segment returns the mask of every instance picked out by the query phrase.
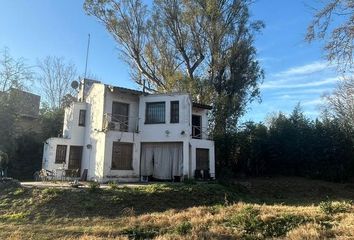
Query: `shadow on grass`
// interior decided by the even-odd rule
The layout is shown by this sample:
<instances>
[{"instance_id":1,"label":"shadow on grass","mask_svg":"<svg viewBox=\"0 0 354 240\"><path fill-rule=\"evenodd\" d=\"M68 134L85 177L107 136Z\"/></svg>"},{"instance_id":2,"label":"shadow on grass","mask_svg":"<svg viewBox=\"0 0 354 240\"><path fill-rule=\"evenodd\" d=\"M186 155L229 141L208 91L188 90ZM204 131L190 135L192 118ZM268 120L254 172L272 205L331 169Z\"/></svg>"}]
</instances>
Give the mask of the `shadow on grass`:
<instances>
[{"instance_id":1,"label":"shadow on grass","mask_svg":"<svg viewBox=\"0 0 354 240\"><path fill-rule=\"evenodd\" d=\"M114 189L99 189L92 191L85 189L58 189L54 188L38 189L27 189L24 193L13 191L0 198L0 202L4 207L8 206L12 212L26 212L31 220L48 220L58 218L71 218L102 217L106 218L135 215L172 210L182 210L192 207L203 206L226 205L241 201L247 203L256 203L261 204L265 203L269 205L280 204L296 206L317 205L322 201L329 199L334 200L347 200L354 199L354 189L349 185L344 185L312 181L307 180L303 182L300 180L288 179L275 180L258 179L226 186L215 184L196 184L192 185L182 184L155 184L139 187L121 187Z\"/></svg>"},{"instance_id":2,"label":"shadow on grass","mask_svg":"<svg viewBox=\"0 0 354 240\"><path fill-rule=\"evenodd\" d=\"M245 199L245 193L233 191L231 187L227 187L216 184L198 184L194 185L176 184L154 184L141 187L122 187L115 189L98 189L92 192L87 189L51 189L37 190L37 193L33 194L32 198L39 198L42 200L34 205L31 211L36 218L47 218L48 216L57 217L67 217L71 218L80 217L114 217L145 214L145 213L162 212L173 209L180 210L197 206L208 206L232 203Z\"/></svg>"}]
</instances>

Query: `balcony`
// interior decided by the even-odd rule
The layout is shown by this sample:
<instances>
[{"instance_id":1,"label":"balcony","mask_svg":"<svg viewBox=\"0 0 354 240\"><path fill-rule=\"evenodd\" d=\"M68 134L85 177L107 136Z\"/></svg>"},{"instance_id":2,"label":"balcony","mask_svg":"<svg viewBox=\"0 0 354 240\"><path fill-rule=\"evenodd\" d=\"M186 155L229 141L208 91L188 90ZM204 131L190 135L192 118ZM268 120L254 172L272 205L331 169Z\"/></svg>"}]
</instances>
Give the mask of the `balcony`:
<instances>
[{"instance_id":1,"label":"balcony","mask_svg":"<svg viewBox=\"0 0 354 240\"><path fill-rule=\"evenodd\" d=\"M211 131L207 128L199 127L201 126L192 125L192 135L191 135L193 139L199 139L212 140L210 132Z\"/></svg>"},{"instance_id":2,"label":"balcony","mask_svg":"<svg viewBox=\"0 0 354 240\"><path fill-rule=\"evenodd\" d=\"M113 115L109 113L104 113L103 129L105 132L110 131L130 132L138 132L138 117L133 117L115 114L113 117Z\"/></svg>"}]
</instances>

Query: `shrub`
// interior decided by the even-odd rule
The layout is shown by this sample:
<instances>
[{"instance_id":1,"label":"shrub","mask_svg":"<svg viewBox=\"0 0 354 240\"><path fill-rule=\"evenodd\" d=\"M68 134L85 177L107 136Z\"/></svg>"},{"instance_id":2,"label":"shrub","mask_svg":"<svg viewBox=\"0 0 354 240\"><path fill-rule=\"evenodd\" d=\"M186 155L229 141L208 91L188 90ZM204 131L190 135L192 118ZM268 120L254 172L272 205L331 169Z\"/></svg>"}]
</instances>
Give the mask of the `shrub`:
<instances>
[{"instance_id":1,"label":"shrub","mask_svg":"<svg viewBox=\"0 0 354 240\"><path fill-rule=\"evenodd\" d=\"M99 191L100 187L100 183L96 181L92 181L91 183L90 181L88 186L89 192L95 192Z\"/></svg>"},{"instance_id":2,"label":"shrub","mask_svg":"<svg viewBox=\"0 0 354 240\"><path fill-rule=\"evenodd\" d=\"M350 210L352 203L351 201L334 202L329 200L325 201L324 201L319 204L319 207L322 212L328 215L339 213L347 212Z\"/></svg>"},{"instance_id":3,"label":"shrub","mask_svg":"<svg viewBox=\"0 0 354 240\"><path fill-rule=\"evenodd\" d=\"M20 182L14 179L10 178L0 178L0 190L3 189L9 189L21 187L21 186Z\"/></svg>"},{"instance_id":4,"label":"shrub","mask_svg":"<svg viewBox=\"0 0 354 240\"><path fill-rule=\"evenodd\" d=\"M181 224L177 225L176 230L176 232L180 235L184 235L188 234L191 230L192 229L192 225L191 223L187 221L183 221Z\"/></svg>"}]
</instances>

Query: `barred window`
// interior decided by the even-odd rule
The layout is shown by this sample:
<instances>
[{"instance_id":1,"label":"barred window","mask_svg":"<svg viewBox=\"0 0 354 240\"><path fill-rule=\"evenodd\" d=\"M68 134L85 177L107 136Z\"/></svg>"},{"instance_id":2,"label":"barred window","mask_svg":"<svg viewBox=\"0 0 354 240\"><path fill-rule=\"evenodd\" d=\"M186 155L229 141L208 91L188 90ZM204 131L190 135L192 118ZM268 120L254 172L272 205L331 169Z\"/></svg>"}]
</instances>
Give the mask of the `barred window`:
<instances>
[{"instance_id":1,"label":"barred window","mask_svg":"<svg viewBox=\"0 0 354 240\"><path fill-rule=\"evenodd\" d=\"M151 103L146 103L146 117L145 122L146 124L150 124L165 123L165 102L155 102Z\"/></svg>"},{"instance_id":2,"label":"barred window","mask_svg":"<svg viewBox=\"0 0 354 240\"><path fill-rule=\"evenodd\" d=\"M55 162L57 164L65 163L66 158L67 146L65 145L57 145L56 149L56 153Z\"/></svg>"},{"instance_id":3,"label":"barred window","mask_svg":"<svg viewBox=\"0 0 354 240\"><path fill-rule=\"evenodd\" d=\"M179 101L171 101L170 118L170 123L179 123Z\"/></svg>"},{"instance_id":4,"label":"barred window","mask_svg":"<svg viewBox=\"0 0 354 240\"><path fill-rule=\"evenodd\" d=\"M86 116L86 110L80 110L79 115L79 124L77 125L81 126L85 126Z\"/></svg>"},{"instance_id":5,"label":"barred window","mask_svg":"<svg viewBox=\"0 0 354 240\"><path fill-rule=\"evenodd\" d=\"M112 164L111 169L114 170L133 170L132 164L133 144L131 143L113 142L112 155Z\"/></svg>"}]
</instances>

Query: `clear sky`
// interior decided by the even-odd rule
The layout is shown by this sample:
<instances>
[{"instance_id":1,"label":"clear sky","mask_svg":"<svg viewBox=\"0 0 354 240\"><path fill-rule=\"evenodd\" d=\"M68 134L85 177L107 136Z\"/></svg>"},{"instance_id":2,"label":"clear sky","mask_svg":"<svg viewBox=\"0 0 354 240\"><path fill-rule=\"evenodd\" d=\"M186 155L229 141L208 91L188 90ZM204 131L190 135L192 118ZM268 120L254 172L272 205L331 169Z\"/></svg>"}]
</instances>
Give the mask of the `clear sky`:
<instances>
[{"instance_id":1,"label":"clear sky","mask_svg":"<svg viewBox=\"0 0 354 240\"><path fill-rule=\"evenodd\" d=\"M322 94L332 90L337 80L336 72L322 57L322 51L320 43L308 44L303 41L307 25L310 21L312 12L303 0L257 0L251 10L254 19L264 20L266 27L262 34L257 37L256 46L259 53L258 57L266 73L266 77L261 88L262 102L249 104L249 110L243 120L262 121L269 113L281 111L287 113L291 111L297 102L301 103L306 114L312 118L318 116L319 111L318 106ZM101 24L97 22L95 18L85 15L82 6L84 0L0 0L0 49L8 47L12 56L25 58L28 64L32 66L36 64L37 59L50 55L55 56L61 56L77 65L79 73L84 73L88 32L91 34L91 46L89 55L88 72L98 76L102 82L132 88L139 87L130 80L128 66L119 57L119 52L113 39ZM310 4L315 4L316 0L306 0ZM39 91L34 87L33 91Z\"/></svg>"}]
</instances>

